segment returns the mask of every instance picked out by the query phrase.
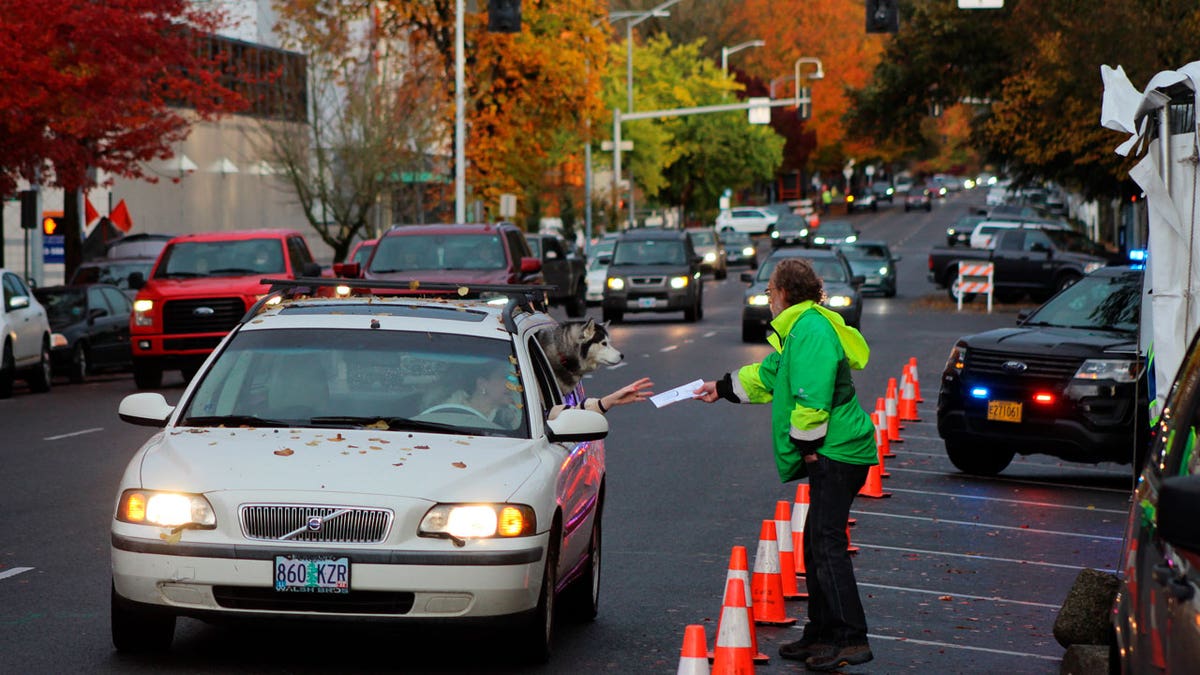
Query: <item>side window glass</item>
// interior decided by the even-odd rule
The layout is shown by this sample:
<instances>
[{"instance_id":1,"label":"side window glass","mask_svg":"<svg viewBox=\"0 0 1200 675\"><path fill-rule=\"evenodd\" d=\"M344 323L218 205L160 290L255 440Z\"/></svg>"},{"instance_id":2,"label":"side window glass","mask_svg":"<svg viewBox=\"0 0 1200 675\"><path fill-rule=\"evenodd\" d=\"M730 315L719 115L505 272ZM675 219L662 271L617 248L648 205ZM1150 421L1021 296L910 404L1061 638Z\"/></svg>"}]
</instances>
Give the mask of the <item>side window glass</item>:
<instances>
[{"instance_id":1,"label":"side window glass","mask_svg":"<svg viewBox=\"0 0 1200 675\"><path fill-rule=\"evenodd\" d=\"M288 241L289 248L292 259L293 265L297 270L305 264L314 261L304 241L295 237L291 237Z\"/></svg>"},{"instance_id":2,"label":"side window glass","mask_svg":"<svg viewBox=\"0 0 1200 675\"><path fill-rule=\"evenodd\" d=\"M1030 230L1025 232L1025 241L1023 247L1024 251L1030 251L1034 250L1035 245L1041 245L1045 251L1051 249L1051 243L1049 237L1043 232L1036 230Z\"/></svg>"},{"instance_id":3,"label":"side window glass","mask_svg":"<svg viewBox=\"0 0 1200 675\"><path fill-rule=\"evenodd\" d=\"M120 292L110 288L104 288L102 290L106 299L116 315L124 315L131 313L131 304L127 296Z\"/></svg>"},{"instance_id":4,"label":"side window glass","mask_svg":"<svg viewBox=\"0 0 1200 675\"><path fill-rule=\"evenodd\" d=\"M13 276L10 274L4 274L2 280L0 280L0 285L2 285L4 306L0 309L7 311L10 302L12 298L16 294L12 286L10 279Z\"/></svg>"},{"instance_id":5,"label":"side window glass","mask_svg":"<svg viewBox=\"0 0 1200 675\"><path fill-rule=\"evenodd\" d=\"M96 309L103 309L108 315L112 315L112 310L104 296L98 288L90 287L87 291L87 303L89 310Z\"/></svg>"},{"instance_id":6,"label":"side window glass","mask_svg":"<svg viewBox=\"0 0 1200 675\"><path fill-rule=\"evenodd\" d=\"M536 380L543 405L543 417L547 414L550 408L563 402L555 379L539 343L531 336L528 340L528 349L535 371L533 375ZM529 381L525 379L527 386Z\"/></svg>"}]
</instances>

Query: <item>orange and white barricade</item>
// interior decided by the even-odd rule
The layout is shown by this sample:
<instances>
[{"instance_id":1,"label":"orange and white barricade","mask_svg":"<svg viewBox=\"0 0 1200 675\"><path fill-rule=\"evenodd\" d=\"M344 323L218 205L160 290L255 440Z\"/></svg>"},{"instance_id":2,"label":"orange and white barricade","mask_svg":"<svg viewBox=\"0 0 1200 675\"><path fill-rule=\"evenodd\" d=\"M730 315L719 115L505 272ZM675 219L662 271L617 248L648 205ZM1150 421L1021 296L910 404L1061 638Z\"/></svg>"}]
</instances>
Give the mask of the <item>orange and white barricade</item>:
<instances>
[{"instance_id":1,"label":"orange and white barricade","mask_svg":"<svg viewBox=\"0 0 1200 675\"><path fill-rule=\"evenodd\" d=\"M969 293L985 293L987 297L987 310L990 314L992 310L994 287L994 265L991 261L985 263L963 260L958 262L958 276L955 282L958 288L957 299L957 309L961 311L964 294Z\"/></svg>"}]
</instances>

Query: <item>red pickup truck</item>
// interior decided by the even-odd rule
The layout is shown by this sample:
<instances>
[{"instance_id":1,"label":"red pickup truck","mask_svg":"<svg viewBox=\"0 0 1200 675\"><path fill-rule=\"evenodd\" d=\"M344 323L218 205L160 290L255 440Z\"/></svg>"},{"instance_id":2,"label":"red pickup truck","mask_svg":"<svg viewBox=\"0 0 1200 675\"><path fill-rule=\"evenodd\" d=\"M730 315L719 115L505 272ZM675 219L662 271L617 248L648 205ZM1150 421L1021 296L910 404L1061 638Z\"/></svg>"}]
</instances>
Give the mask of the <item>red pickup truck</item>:
<instances>
[{"instance_id":1,"label":"red pickup truck","mask_svg":"<svg viewBox=\"0 0 1200 675\"><path fill-rule=\"evenodd\" d=\"M323 270L314 261L304 236L295 230L264 229L182 235L171 239L158 257L147 279L139 286L130 321L134 378L139 389L160 387L164 369L179 369L186 380L191 378L201 364L257 299L270 290L260 282L264 277L289 278L304 276L321 276Z\"/></svg>"}]
</instances>

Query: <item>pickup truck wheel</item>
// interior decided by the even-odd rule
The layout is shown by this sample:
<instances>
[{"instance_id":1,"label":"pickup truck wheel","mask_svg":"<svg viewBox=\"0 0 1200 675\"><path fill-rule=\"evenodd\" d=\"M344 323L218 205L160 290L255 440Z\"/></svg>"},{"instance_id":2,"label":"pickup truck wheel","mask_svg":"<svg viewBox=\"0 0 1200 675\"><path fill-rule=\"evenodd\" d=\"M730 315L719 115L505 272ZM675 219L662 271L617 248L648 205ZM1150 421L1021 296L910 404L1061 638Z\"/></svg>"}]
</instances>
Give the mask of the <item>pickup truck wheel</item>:
<instances>
[{"instance_id":1,"label":"pickup truck wheel","mask_svg":"<svg viewBox=\"0 0 1200 675\"><path fill-rule=\"evenodd\" d=\"M1013 450L1002 450L992 447L954 443L947 441L945 445L948 457L953 465L962 472L975 475L988 476L993 476L998 474L1010 464L1015 454Z\"/></svg>"},{"instance_id":2,"label":"pickup truck wheel","mask_svg":"<svg viewBox=\"0 0 1200 675\"><path fill-rule=\"evenodd\" d=\"M582 317L586 312L587 303L586 302L586 281L582 279L577 282L577 292L568 301L566 305L566 312L568 317L573 318Z\"/></svg>"}]
</instances>

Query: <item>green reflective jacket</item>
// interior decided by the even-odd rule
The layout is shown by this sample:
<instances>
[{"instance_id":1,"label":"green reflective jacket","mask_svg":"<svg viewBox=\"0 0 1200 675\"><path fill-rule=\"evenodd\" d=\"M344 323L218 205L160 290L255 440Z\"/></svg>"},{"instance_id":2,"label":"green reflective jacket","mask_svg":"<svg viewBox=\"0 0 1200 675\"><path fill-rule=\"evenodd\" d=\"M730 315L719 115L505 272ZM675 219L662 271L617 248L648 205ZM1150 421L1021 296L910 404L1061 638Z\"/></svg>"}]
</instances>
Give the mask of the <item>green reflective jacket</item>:
<instances>
[{"instance_id":1,"label":"green reflective jacket","mask_svg":"<svg viewBox=\"0 0 1200 675\"><path fill-rule=\"evenodd\" d=\"M732 379L734 394L743 403L771 403L773 443L778 472L784 482L807 476L807 467L790 439L821 442L819 453L832 459L852 464L871 465L878 463L873 421L857 401L850 371L865 368L869 355L869 347L859 331L846 325L840 315L809 300L787 308L770 323L775 332L767 338L775 350L760 363L743 366Z\"/></svg>"}]
</instances>

